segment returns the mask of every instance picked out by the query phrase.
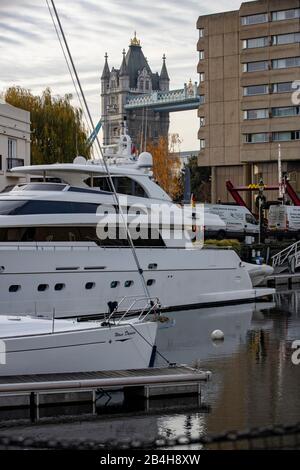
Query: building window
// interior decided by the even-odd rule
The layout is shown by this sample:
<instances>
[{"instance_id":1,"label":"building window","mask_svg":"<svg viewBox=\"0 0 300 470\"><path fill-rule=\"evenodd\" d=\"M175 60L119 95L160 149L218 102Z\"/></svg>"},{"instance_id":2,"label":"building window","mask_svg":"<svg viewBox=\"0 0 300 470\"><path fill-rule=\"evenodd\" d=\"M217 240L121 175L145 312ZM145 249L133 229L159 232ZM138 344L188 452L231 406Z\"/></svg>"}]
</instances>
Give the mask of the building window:
<instances>
[{"instance_id":1,"label":"building window","mask_svg":"<svg viewBox=\"0 0 300 470\"><path fill-rule=\"evenodd\" d=\"M272 60L272 68L275 69L281 69L288 68L299 67L300 65L300 57L293 57L289 58L279 59Z\"/></svg>"},{"instance_id":2,"label":"building window","mask_svg":"<svg viewBox=\"0 0 300 470\"><path fill-rule=\"evenodd\" d=\"M281 83L276 83L272 85L272 92L275 93L283 93L292 92L293 90L293 86L292 88L293 82L283 82Z\"/></svg>"},{"instance_id":3,"label":"building window","mask_svg":"<svg viewBox=\"0 0 300 470\"><path fill-rule=\"evenodd\" d=\"M281 132L274 132L272 138L273 136L273 141L289 141L300 140L300 131L285 131Z\"/></svg>"},{"instance_id":4,"label":"building window","mask_svg":"<svg viewBox=\"0 0 300 470\"><path fill-rule=\"evenodd\" d=\"M200 117L200 127L205 127L205 117L201 116L203 117Z\"/></svg>"},{"instance_id":5,"label":"building window","mask_svg":"<svg viewBox=\"0 0 300 470\"><path fill-rule=\"evenodd\" d=\"M199 60L204 60L205 56L205 54L204 50L200 50L199 53Z\"/></svg>"},{"instance_id":6,"label":"building window","mask_svg":"<svg viewBox=\"0 0 300 470\"><path fill-rule=\"evenodd\" d=\"M268 21L268 14L266 13L261 13L263 14L258 14L241 17L241 24L244 25L251 25L256 24L267 23Z\"/></svg>"},{"instance_id":7,"label":"building window","mask_svg":"<svg viewBox=\"0 0 300 470\"><path fill-rule=\"evenodd\" d=\"M243 40L243 48L245 49L252 48L256 48L265 47L269 45L269 41L268 37L259 37L261 38L256 38Z\"/></svg>"},{"instance_id":8,"label":"building window","mask_svg":"<svg viewBox=\"0 0 300 470\"><path fill-rule=\"evenodd\" d=\"M204 36L204 28L200 28L199 31L199 38L203 38Z\"/></svg>"},{"instance_id":9,"label":"building window","mask_svg":"<svg viewBox=\"0 0 300 470\"><path fill-rule=\"evenodd\" d=\"M145 85L145 90L147 90L147 92L150 88L149 80L146 80Z\"/></svg>"},{"instance_id":10,"label":"building window","mask_svg":"<svg viewBox=\"0 0 300 470\"><path fill-rule=\"evenodd\" d=\"M282 117L295 116L299 116L300 112L300 110L299 106L292 106L288 107L280 107L272 108L272 117Z\"/></svg>"},{"instance_id":11,"label":"building window","mask_svg":"<svg viewBox=\"0 0 300 470\"><path fill-rule=\"evenodd\" d=\"M200 74L200 83L203 83L205 80L205 73L203 72L201 73Z\"/></svg>"},{"instance_id":12,"label":"building window","mask_svg":"<svg viewBox=\"0 0 300 470\"><path fill-rule=\"evenodd\" d=\"M266 108L262 109L256 109L248 110L244 111L244 119L247 120L264 119L269 118L269 110Z\"/></svg>"},{"instance_id":13,"label":"building window","mask_svg":"<svg viewBox=\"0 0 300 470\"><path fill-rule=\"evenodd\" d=\"M300 33L298 32L295 33L285 34L276 35L272 36L272 45L282 45L295 43L299 43L300 41Z\"/></svg>"},{"instance_id":14,"label":"building window","mask_svg":"<svg viewBox=\"0 0 300 470\"><path fill-rule=\"evenodd\" d=\"M205 95L200 95L200 105L206 104L205 103Z\"/></svg>"},{"instance_id":15,"label":"building window","mask_svg":"<svg viewBox=\"0 0 300 470\"><path fill-rule=\"evenodd\" d=\"M268 61L259 61L255 62L243 63L243 71L246 72L252 72L268 70L269 66L269 65Z\"/></svg>"},{"instance_id":16,"label":"building window","mask_svg":"<svg viewBox=\"0 0 300 470\"><path fill-rule=\"evenodd\" d=\"M200 139L200 149L202 150L206 148L206 143L205 139Z\"/></svg>"},{"instance_id":17,"label":"building window","mask_svg":"<svg viewBox=\"0 0 300 470\"><path fill-rule=\"evenodd\" d=\"M17 140L9 138L8 141L8 157L9 159L13 159L17 158Z\"/></svg>"},{"instance_id":18,"label":"building window","mask_svg":"<svg viewBox=\"0 0 300 470\"><path fill-rule=\"evenodd\" d=\"M255 133L251 134L246 134L245 137L245 142L248 143L264 143L269 142L270 138L270 137L269 133Z\"/></svg>"},{"instance_id":19,"label":"building window","mask_svg":"<svg viewBox=\"0 0 300 470\"><path fill-rule=\"evenodd\" d=\"M244 96L251 96L267 94L269 93L269 85L252 85L254 86L250 86L244 87Z\"/></svg>"},{"instance_id":20,"label":"building window","mask_svg":"<svg viewBox=\"0 0 300 470\"><path fill-rule=\"evenodd\" d=\"M272 12L272 21L279 21L284 20L295 19L300 17L300 9L298 8L294 9L292 9L280 11Z\"/></svg>"}]
</instances>

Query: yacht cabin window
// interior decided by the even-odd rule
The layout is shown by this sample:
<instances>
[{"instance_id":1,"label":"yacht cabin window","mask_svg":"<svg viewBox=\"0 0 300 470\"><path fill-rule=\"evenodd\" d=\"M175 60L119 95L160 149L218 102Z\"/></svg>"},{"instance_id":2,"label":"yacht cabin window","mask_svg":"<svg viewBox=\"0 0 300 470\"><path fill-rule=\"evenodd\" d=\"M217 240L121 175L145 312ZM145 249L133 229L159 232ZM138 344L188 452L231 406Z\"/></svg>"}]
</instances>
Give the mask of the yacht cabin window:
<instances>
[{"instance_id":1,"label":"yacht cabin window","mask_svg":"<svg viewBox=\"0 0 300 470\"><path fill-rule=\"evenodd\" d=\"M117 193L135 196L140 197L148 198L148 196L144 189L139 183L132 179L128 177L124 176L115 176L117 177L112 177L114 185L116 189ZM93 187L97 187L101 190L107 192L112 192L109 178L105 177L93 177ZM85 182L88 186L92 187L91 178L88 178Z\"/></svg>"},{"instance_id":2,"label":"yacht cabin window","mask_svg":"<svg viewBox=\"0 0 300 470\"><path fill-rule=\"evenodd\" d=\"M88 243L93 242L100 246L107 247L129 247L128 241L124 236L124 229L120 228L116 230L116 237L101 240L97 237L96 226L90 226L42 226L18 227L0 228L0 242L84 242ZM152 227L148 229L148 233L146 238L138 238L133 240L135 246L140 248L165 247L164 241L158 231Z\"/></svg>"}]
</instances>

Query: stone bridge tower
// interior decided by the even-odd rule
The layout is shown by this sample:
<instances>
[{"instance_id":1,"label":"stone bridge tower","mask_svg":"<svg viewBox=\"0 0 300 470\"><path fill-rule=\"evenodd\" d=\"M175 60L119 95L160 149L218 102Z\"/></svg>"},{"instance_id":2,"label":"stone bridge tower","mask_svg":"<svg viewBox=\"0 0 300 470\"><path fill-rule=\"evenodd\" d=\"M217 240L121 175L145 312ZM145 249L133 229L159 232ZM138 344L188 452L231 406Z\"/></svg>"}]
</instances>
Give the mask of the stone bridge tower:
<instances>
[{"instance_id":1,"label":"stone bridge tower","mask_svg":"<svg viewBox=\"0 0 300 470\"><path fill-rule=\"evenodd\" d=\"M167 69L165 56L164 54L162 68L160 73L153 73L146 58L143 53L141 45L135 34L134 38L131 40L128 51L123 50L123 58L120 68L109 67L107 53L105 56L105 62L101 78L101 114L103 122L104 145L110 145L115 144L119 141L120 130L125 116L127 121L128 131L136 148L141 151L145 148L146 144L151 141L157 142L160 136L167 137L169 129L169 113L155 112L154 110L145 108L132 111L125 111L124 107L128 98L133 96L149 94L155 91L169 91L169 86L170 80Z\"/></svg>"}]
</instances>

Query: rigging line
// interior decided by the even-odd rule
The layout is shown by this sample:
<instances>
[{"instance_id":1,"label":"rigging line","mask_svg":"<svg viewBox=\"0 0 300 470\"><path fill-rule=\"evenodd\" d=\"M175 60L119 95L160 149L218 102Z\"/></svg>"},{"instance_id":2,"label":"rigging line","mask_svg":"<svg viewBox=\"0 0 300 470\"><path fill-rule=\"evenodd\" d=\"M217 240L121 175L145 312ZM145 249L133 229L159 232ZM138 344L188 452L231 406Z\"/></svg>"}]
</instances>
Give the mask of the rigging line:
<instances>
[{"instance_id":1,"label":"rigging line","mask_svg":"<svg viewBox=\"0 0 300 470\"><path fill-rule=\"evenodd\" d=\"M127 238L129 242L134 260L138 270L142 283L143 288L147 297L151 299L149 291L143 274L143 270L140 264L133 242L129 229L125 220L124 214L119 199L108 165L99 140L98 136L96 136L96 140L108 177L113 193L115 199L125 228L126 230ZM72 68L79 88L90 123L93 129L95 128L93 121L79 77L73 59L71 52L69 48L59 16L55 5L54 0L50 0L52 5L59 28L65 45Z\"/></svg>"},{"instance_id":2,"label":"rigging line","mask_svg":"<svg viewBox=\"0 0 300 470\"><path fill-rule=\"evenodd\" d=\"M132 328L147 344L153 348L155 345L155 341L154 344L153 344L145 338L143 334L137 330L137 329L133 324L129 323L128 325L132 327ZM169 365L172 363L156 348L156 354L157 354Z\"/></svg>"},{"instance_id":3,"label":"rigging line","mask_svg":"<svg viewBox=\"0 0 300 470\"><path fill-rule=\"evenodd\" d=\"M64 49L63 44L56 25L54 17L49 4L48 0L46 0L46 1L53 25L55 29L56 33L66 64L71 77L72 82L78 99L80 105L87 125L90 134L92 130L89 123L80 95L70 66L66 53Z\"/></svg>"}]
</instances>

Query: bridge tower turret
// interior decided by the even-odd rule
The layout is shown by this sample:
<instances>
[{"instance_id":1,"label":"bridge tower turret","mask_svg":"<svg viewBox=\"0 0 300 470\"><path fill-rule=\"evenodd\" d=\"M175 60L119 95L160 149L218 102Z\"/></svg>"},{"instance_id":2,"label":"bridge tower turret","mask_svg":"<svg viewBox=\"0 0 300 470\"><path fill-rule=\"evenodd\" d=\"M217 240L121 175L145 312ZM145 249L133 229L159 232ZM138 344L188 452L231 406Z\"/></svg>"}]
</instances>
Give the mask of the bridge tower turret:
<instances>
[{"instance_id":1,"label":"bridge tower turret","mask_svg":"<svg viewBox=\"0 0 300 470\"><path fill-rule=\"evenodd\" d=\"M169 77L166 64L166 56L164 53L163 58L163 63L162 68L159 79L159 86L161 91L169 91L170 78Z\"/></svg>"}]
</instances>

